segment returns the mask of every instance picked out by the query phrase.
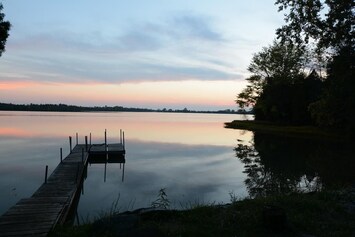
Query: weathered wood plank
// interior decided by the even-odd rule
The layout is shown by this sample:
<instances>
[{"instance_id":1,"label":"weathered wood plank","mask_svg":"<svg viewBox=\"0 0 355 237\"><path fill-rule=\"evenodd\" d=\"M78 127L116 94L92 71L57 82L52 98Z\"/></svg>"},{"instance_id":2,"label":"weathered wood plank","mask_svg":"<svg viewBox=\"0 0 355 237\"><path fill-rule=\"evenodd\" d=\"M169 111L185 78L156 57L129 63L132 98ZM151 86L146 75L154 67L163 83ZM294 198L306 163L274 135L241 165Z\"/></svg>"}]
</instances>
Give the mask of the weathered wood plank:
<instances>
[{"instance_id":1,"label":"weathered wood plank","mask_svg":"<svg viewBox=\"0 0 355 237\"><path fill-rule=\"evenodd\" d=\"M5 213L0 218L0 237L7 236L46 236L52 228L56 225L58 221L65 217L72 204L79 187L88 161L89 151L86 151L86 146L82 144L78 144L73 148L71 153L55 168L51 175L47 178L47 182L41 185L33 195L29 198L22 199ZM120 144L108 145L108 150L113 154L117 152L124 154L124 147ZM106 151L102 146L96 146L99 152Z\"/></svg>"}]
</instances>

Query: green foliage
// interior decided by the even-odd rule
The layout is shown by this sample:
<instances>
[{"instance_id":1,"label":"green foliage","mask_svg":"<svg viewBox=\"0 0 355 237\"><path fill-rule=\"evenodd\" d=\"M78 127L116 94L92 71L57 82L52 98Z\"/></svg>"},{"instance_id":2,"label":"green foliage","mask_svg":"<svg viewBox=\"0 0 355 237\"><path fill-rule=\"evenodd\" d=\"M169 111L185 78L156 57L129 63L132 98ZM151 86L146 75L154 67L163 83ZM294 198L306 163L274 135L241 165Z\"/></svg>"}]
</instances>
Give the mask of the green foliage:
<instances>
[{"instance_id":1,"label":"green foliage","mask_svg":"<svg viewBox=\"0 0 355 237\"><path fill-rule=\"evenodd\" d=\"M9 35L9 30L10 32L11 25L9 21L5 21L4 19L5 15L6 14L2 13L3 7L2 3L0 3L0 57L5 50L5 46L7 39Z\"/></svg>"},{"instance_id":2,"label":"green foliage","mask_svg":"<svg viewBox=\"0 0 355 237\"><path fill-rule=\"evenodd\" d=\"M236 100L235 100L238 105L242 108L253 106L255 105L261 93L263 88L264 80L259 76L255 75L246 79L249 83L245 89L240 93L238 95Z\"/></svg>"},{"instance_id":3,"label":"green foliage","mask_svg":"<svg viewBox=\"0 0 355 237\"><path fill-rule=\"evenodd\" d=\"M312 124L311 117L308 108L310 104L319 99L320 92L322 87L322 82L317 75L312 74L306 78L300 75L295 79L293 84L286 81L274 79L275 80L265 85L264 90L254 108L255 114L255 118L258 120L264 120L292 124Z\"/></svg>"},{"instance_id":4,"label":"green foliage","mask_svg":"<svg viewBox=\"0 0 355 237\"><path fill-rule=\"evenodd\" d=\"M348 133L353 136L355 135L355 95L354 66L355 57L354 56L354 52L349 49L343 49L338 55L334 56L332 60L328 65L328 75L326 87L321 99L310 105L310 110L313 118L317 124L323 127L332 127L346 129Z\"/></svg>"},{"instance_id":5,"label":"green foliage","mask_svg":"<svg viewBox=\"0 0 355 237\"><path fill-rule=\"evenodd\" d=\"M305 56L306 50L285 44L283 45L276 41L275 40L271 46L262 48L262 51L254 55L248 69L253 75L246 79L249 83L245 89L237 95L236 103L242 108L253 106L257 103L266 86L272 81L281 79L281 82L286 81L290 83L294 83L295 79L298 78L304 68L304 66L308 61Z\"/></svg>"},{"instance_id":6,"label":"green foliage","mask_svg":"<svg viewBox=\"0 0 355 237\"><path fill-rule=\"evenodd\" d=\"M280 42L274 41L273 44L268 47L264 47L260 52L254 55L250 64L247 70L263 79L272 78L281 78L285 80L289 79L291 80L299 75L304 68L308 61L306 54L306 50L301 47L295 47L294 45L286 43L282 44Z\"/></svg>"},{"instance_id":7,"label":"green foliage","mask_svg":"<svg viewBox=\"0 0 355 237\"><path fill-rule=\"evenodd\" d=\"M338 52L341 48L352 46L354 37L354 7L355 5L353 0L325 0L327 1L314 0L310 1L300 0L291 1L287 0L276 0L275 4L279 6L279 11L289 11L285 15L285 20L286 24L277 30L277 35L284 42L286 41L298 44L308 44L311 40L317 42L318 48L330 48Z\"/></svg>"},{"instance_id":8,"label":"green foliage","mask_svg":"<svg viewBox=\"0 0 355 237\"><path fill-rule=\"evenodd\" d=\"M239 94L236 101L242 109L252 105L256 120L263 120L291 124L315 124L322 127L341 128L351 135L355 136L355 92L354 69L355 55L354 51L355 5L354 0L330 0L322 1L318 0L312 1L297 0L293 1L283 0L276 0L275 4L279 6L279 11L286 11L285 18L285 25L278 29L276 33L280 42L275 42L272 46L265 48L259 53L255 54L248 69L253 75L249 80L249 85ZM312 73L307 77L301 72L306 68L313 69ZM326 67L326 75L322 69ZM315 73L315 69L319 70L319 74Z\"/></svg>"},{"instance_id":9,"label":"green foliage","mask_svg":"<svg viewBox=\"0 0 355 237\"><path fill-rule=\"evenodd\" d=\"M351 134L355 136L355 100L354 65L355 59L354 55L355 21L355 4L353 0L344 0L308 1L298 0L294 1L282 0L277 0L276 3L279 7L279 11L288 11L285 15L285 20L286 24L277 30L278 37L283 42L289 42L297 44L307 44L311 41L315 41L319 53L325 55L330 55L327 67L327 77L326 86L320 98L309 106L312 117L316 124L320 126L346 129Z\"/></svg>"},{"instance_id":10,"label":"green foliage","mask_svg":"<svg viewBox=\"0 0 355 237\"><path fill-rule=\"evenodd\" d=\"M275 121L280 123L303 124L310 124L311 122L308 106L318 98L313 95L321 90L322 84L320 79L314 71L307 77L303 73L309 61L308 57L308 51L303 47L297 47L291 44L282 43L275 41L272 45L267 48L263 48L261 52L254 55L248 69L254 75L247 79L249 83L245 89L238 95L236 102L241 108L254 106L255 119L260 120Z\"/></svg>"}]
</instances>

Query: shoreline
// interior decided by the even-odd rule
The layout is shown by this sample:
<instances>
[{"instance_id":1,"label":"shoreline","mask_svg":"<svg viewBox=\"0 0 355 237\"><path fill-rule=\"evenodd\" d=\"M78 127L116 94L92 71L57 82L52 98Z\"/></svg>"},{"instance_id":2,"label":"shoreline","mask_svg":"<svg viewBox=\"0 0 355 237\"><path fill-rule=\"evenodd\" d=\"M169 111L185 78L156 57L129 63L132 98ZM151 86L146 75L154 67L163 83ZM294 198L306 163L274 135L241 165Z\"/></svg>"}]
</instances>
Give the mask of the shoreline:
<instances>
[{"instance_id":1,"label":"shoreline","mask_svg":"<svg viewBox=\"0 0 355 237\"><path fill-rule=\"evenodd\" d=\"M121 213L111 213L93 222L78 226L64 226L56 228L49 236L156 236L160 237L171 236L301 236L352 236L355 232L355 187L349 189L306 193L275 194L271 196L252 199L232 200L230 204L216 205L201 205L184 210L156 209L149 208Z\"/></svg>"},{"instance_id":2,"label":"shoreline","mask_svg":"<svg viewBox=\"0 0 355 237\"><path fill-rule=\"evenodd\" d=\"M349 141L349 138L344 131L340 130L329 129L325 129L314 126L306 125L298 125L300 126L292 125L286 125L263 121L247 120L234 120L231 122L226 122L224 125L225 128L232 129L239 129L258 132L263 133L270 133L285 136L300 137L305 138L322 139L342 141Z\"/></svg>"}]
</instances>

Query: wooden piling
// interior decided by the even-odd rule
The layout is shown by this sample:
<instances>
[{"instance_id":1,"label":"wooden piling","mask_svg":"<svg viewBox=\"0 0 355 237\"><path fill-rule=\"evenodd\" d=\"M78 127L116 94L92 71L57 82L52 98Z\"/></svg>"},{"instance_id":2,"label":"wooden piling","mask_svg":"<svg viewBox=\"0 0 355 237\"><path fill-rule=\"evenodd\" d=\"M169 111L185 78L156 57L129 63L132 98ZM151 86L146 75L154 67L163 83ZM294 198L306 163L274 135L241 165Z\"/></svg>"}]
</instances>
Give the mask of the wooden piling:
<instances>
[{"instance_id":1,"label":"wooden piling","mask_svg":"<svg viewBox=\"0 0 355 237\"><path fill-rule=\"evenodd\" d=\"M122 177L122 182L124 182L124 178L125 168L125 164L123 164Z\"/></svg>"},{"instance_id":2,"label":"wooden piling","mask_svg":"<svg viewBox=\"0 0 355 237\"><path fill-rule=\"evenodd\" d=\"M90 131L90 147L92 143L92 136Z\"/></svg>"},{"instance_id":3,"label":"wooden piling","mask_svg":"<svg viewBox=\"0 0 355 237\"><path fill-rule=\"evenodd\" d=\"M45 182L43 183L47 183L48 169L48 165L46 165L45 172Z\"/></svg>"},{"instance_id":4,"label":"wooden piling","mask_svg":"<svg viewBox=\"0 0 355 237\"><path fill-rule=\"evenodd\" d=\"M125 147L125 135L123 130L122 134L122 138L123 142L122 143L124 149Z\"/></svg>"},{"instance_id":5,"label":"wooden piling","mask_svg":"<svg viewBox=\"0 0 355 237\"><path fill-rule=\"evenodd\" d=\"M78 145L78 133L76 133L76 145Z\"/></svg>"},{"instance_id":6,"label":"wooden piling","mask_svg":"<svg viewBox=\"0 0 355 237\"><path fill-rule=\"evenodd\" d=\"M70 150L70 154L72 151L72 138L73 137L69 136L69 140Z\"/></svg>"},{"instance_id":7,"label":"wooden piling","mask_svg":"<svg viewBox=\"0 0 355 237\"><path fill-rule=\"evenodd\" d=\"M105 128L104 138L105 136L105 151L107 151L107 132Z\"/></svg>"},{"instance_id":8,"label":"wooden piling","mask_svg":"<svg viewBox=\"0 0 355 237\"><path fill-rule=\"evenodd\" d=\"M88 150L88 138L89 137L85 136L85 148L87 152Z\"/></svg>"},{"instance_id":9,"label":"wooden piling","mask_svg":"<svg viewBox=\"0 0 355 237\"><path fill-rule=\"evenodd\" d=\"M62 149L61 147L60 149L60 162L62 163L63 156Z\"/></svg>"}]
</instances>

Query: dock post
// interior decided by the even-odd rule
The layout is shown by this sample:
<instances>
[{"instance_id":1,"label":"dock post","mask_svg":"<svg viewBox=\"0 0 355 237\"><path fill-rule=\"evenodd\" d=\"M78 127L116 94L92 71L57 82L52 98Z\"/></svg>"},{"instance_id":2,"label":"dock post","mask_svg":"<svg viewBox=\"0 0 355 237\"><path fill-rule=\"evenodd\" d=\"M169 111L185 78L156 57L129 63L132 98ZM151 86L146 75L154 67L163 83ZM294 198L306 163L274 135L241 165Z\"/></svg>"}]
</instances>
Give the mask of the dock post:
<instances>
[{"instance_id":1,"label":"dock post","mask_svg":"<svg viewBox=\"0 0 355 237\"><path fill-rule=\"evenodd\" d=\"M85 143L86 151L88 151L88 138L89 137L85 136Z\"/></svg>"},{"instance_id":2,"label":"dock post","mask_svg":"<svg viewBox=\"0 0 355 237\"><path fill-rule=\"evenodd\" d=\"M46 165L45 172L45 183L47 183L48 169L48 165Z\"/></svg>"},{"instance_id":3,"label":"dock post","mask_svg":"<svg viewBox=\"0 0 355 237\"><path fill-rule=\"evenodd\" d=\"M123 142L123 147L125 150L125 136L124 131L122 132L123 138L122 136Z\"/></svg>"},{"instance_id":4,"label":"dock post","mask_svg":"<svg viewBox=\"0 0 355 237\"><path fill-rule=\"evenodd\" d=\"M78 133L76 133L76 145L78 145Z\"/></svg>"},{"instance_id":5,"label":"dock post","mask_svg":"<svg viewBox=\"0 0 355 237\"><path fill-rule=\"evenodd\" d=\"M92 136L90 131L90 147L92 142Z\"/></svg>"},{"instance_id":6,"label":"dock post","mask_svg":"<svg viewBox=\"0 0 355 237\"><path fill-rule=\"evenodd\" d=\"M107 131L105 128L105 135L104 133L105 139L105 151L107 151Z\"/></svg>"},{"instance_id":7,"label":"dock post","mask_svg":"<svg viewBox=\"0 0 355 237\"><path fill-rule=\"evenodd\" d=\"M62 157L63 152L62 154L62 148L60 148L60 161L62 164L62 159L63 155Z\"/></svg>"},{"instance_id":8,"label":"dock post","mask_svg":"<svg viewBox=\"0 0 355 237\"><path fill-rule=\"evenodd\" d=\"M125 163L123 163L122 177L122 182L124 182L125 168Z\"/></svg>"},{"instance_id":9,"label":"dock post","mask_svg":"<svg viewBox=\"0 0 355 237\"><path fill-rule=\"evenodd\" d=\"M69 136L69 140L70 150L70 154L72 151L72 138L73 137Z\"/></svg>"},{"instance_id":10,"label":"dock post","mask_svg":"<svg viewBox=\"0 0 355 237\"><path fill-rule=\"evenodd\" d=\"M120 129L120 142L122 145L122 129Z\"/></svg>"},{"instance_id":11,"label":"dock post","mask_svg":"<svg viewBox=\"0 0 355 237\"><path fill-rule=\"evenodd\" d=\"M84 163L84 148L82 148L82 163Z\"/></svg>"}]
</instances>

